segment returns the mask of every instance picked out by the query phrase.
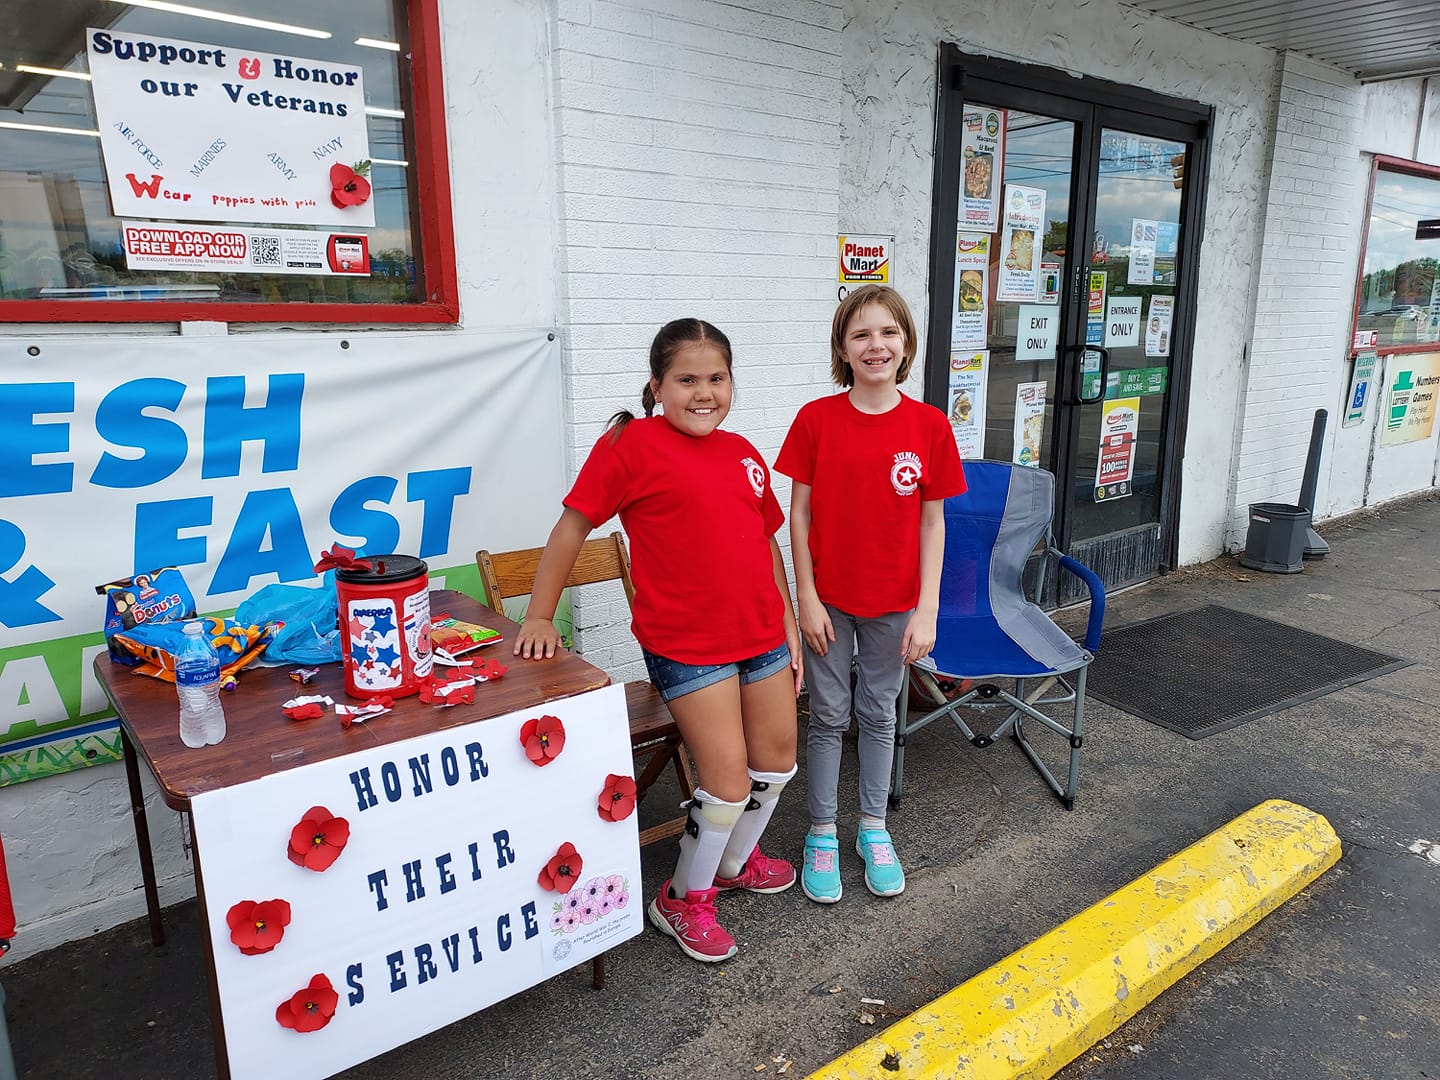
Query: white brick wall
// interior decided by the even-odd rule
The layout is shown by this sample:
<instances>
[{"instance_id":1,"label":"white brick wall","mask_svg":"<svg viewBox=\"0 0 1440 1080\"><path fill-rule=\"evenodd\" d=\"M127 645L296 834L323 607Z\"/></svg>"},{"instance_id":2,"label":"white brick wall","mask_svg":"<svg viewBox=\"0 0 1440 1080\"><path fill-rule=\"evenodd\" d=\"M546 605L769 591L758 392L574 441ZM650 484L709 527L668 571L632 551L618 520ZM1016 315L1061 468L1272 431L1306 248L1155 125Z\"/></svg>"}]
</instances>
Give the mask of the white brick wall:
<instances>
[{"instance_id":1,"label":"white brick wall","mask_svg":"<svg viewBox=\"0 0 1440 1080\"><path fill-rule=\"evenodd\" d=\"M573 425L569 435L576 470L612 414L623 407L637 412L653 333L671 318L695 316L710 320L730 336L735 354L736 399L727 427L747 436L771 462L797 409L827 386L828 325L833 306L833 252L837 229L842 5L821 0L559 0L553 72L558 138L562 329ZM629 614L619 590L595 587L575 598L577 637L586 657L620 679L639 675L638 651L624 629Z\"/></svg>"},{"instance_id":2,"label":"white brick wall","mask_svg":"<svg viewBox=\"0 0 1440 1080\"><path fill-rule=\"evenodd\" d=\"M1344 362L1352 311L1359 237L1364 218L1366 161L1360 154L1365 89L1348 75L1290 53L1282 63L1254 322L1227 540L1232 547L1243 543L1249 503L1261 501L1295 502L1299 495L1314 413L1319 407L1329 410L1328 448L1338 427L1347 366ZM1326 506L1323 469L1317 514Z\"/></svg>"}]
</instances>

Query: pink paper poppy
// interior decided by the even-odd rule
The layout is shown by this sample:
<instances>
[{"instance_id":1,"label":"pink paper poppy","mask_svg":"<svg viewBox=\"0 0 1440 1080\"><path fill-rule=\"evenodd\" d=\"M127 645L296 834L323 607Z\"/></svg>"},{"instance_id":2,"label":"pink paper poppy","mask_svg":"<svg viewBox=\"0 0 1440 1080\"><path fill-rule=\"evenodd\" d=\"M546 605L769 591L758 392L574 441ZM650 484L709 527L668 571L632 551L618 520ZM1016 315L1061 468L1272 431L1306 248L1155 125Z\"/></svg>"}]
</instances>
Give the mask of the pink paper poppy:
<instances>
[{"instance_id":1,"label":"pink paper poppy","mask_svg":"<svg viewBox=\"0 0 1440 1080\"><path fill-rule=\"evenodd\" d=\"M632 777L615 774L609 774L599 798L598 808L599 816L606 821L617 822L628 818L634 811L637 799L637 785Z\"/></svg>"},{"instance_id":2,"label":"pink paper poppy","mask_svg":"<svg viewBox=\"0 0 1440 1080\"><path fill-rule=\"evenodd\" d=\"M535 719L526 720L520 731L520 741L529 760L537 766L544 766L557 757L563 750L565 742L565 729L559 718L551 715L545 715Z\"/></svg>"},{"instance_id":3,"label":"pink paper poppy","mask_svg":"<svg viewBox=\"0 0 1440 1080\"><path fill-rule=\"evenodd\" d=\"M322 872L330 867L341 854L349 838L349 825L346 819L333 816L324 806L315 806L308 811L292 830L287 851L290 861L309 870Z\"/></svg>"},{"instance_id":4,"label":"pink paper poppy","mask_svg":"<svg viewBox=\"0 0 1440 1080\"><path fill-rule=\"evenodd\" d=\"M262 902L246 900L238 902L228 910L226 920L231 930L230 939L244 955L257 955L270 952L283 938L285 928L291 920L291 909L289 903L281 898Z\"/></svg>"},{"instance_id":5,"label":"pink paper poppy","mask_svg":"<svg viewBox=\"0 0 1440 1080\"><path fill-rule=\"evenodd\" d=\"M567 842L562 844L556 853L547 863L538 876L538 883L545 890L564 894L576 887L580 875L583 871L583 859L572 843Z\"/></svg>"},{"instance_id":6,"label":"pink paper poppy","mask_svg":"<svg viewBox=\"0 0 1440 1080\"><path fill-rule=\"evenodd\" d=\"M276 1008L276 1020L281 1026L303 1033L313 1032L326 1026L334 1015L338 1005L338 996L329 979L322 973L313 976L308 986L298 991Z\"/></svg>"}]
</instances>

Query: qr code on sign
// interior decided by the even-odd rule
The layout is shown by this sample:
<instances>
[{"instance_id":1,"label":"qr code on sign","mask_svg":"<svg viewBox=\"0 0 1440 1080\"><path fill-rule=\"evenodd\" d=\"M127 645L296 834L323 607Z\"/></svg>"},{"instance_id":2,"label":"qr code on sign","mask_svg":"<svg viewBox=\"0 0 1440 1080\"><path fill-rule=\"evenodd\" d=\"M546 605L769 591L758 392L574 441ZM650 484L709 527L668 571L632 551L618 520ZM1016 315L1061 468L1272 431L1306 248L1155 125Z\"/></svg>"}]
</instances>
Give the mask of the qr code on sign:
<instances>
[{"instance_id":1,"label":"qr code on sign","mask_svg":"<svg viewBox=\"0 0 1440 1080\"><path fill-rule=\"evenodd\" d=\"M262 266L280 266L282 262L281 253L281 241L279 236L251 235L251 264Z\"/></svg>"}]
</instances>

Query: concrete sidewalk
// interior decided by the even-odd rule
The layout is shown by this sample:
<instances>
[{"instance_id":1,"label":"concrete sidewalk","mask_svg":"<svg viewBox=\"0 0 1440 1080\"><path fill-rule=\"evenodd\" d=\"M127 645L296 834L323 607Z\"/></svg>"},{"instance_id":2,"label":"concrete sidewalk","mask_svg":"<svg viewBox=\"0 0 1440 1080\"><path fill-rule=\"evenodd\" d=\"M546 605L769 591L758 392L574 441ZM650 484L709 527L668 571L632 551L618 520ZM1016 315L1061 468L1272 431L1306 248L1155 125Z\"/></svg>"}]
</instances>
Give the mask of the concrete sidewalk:
<instances>
[{"instance_id":1,"label":"concrete sidewalk","mask_svg":"<svg viewBox=\"0 0 1440 1080\"><path fill-rule=\"evenodd\" d=\"M1111 598L1110 628L1211 602L1230 606L1416 661L1412 666L1195 743L1092 701L1076 809L1066 814L1008 740L981 752L938 724L911 740L905 804L889 823L909 877L905 895L881 901L864 890L857 858L842 859L846 898L833 908L812 904L796 889L775 897L724 895L720 914L742 945L737 958L712 968L695 964L652 929L610 955L608 989L594 993L583 967L343 1074L352 1078L766 1077L802 1076L1036 937L1241 812L1268 798L1286 798L1326 815L1345 845L1341 864L1061 1074L1099 1078L1266 1077L1440 1077L1440 867L1417 842L1440 839L1440 500L1432 496L1323 530L1332 552L1293 577L1249 572L1228 557ZM167 911L168 945L155 951L142 920L0 969L17 1064L22 1077L192 1079L214 1076L195 908L192 902ZM778 813L766 850L796 859L806 825L799 779ZM674 851L663 845L644 854L647 889L668 874ZM852 794L842 804L842 832L855 827ZM854 792L853 751L847 757L841 792Z\"/></svg>"}]
</instances>

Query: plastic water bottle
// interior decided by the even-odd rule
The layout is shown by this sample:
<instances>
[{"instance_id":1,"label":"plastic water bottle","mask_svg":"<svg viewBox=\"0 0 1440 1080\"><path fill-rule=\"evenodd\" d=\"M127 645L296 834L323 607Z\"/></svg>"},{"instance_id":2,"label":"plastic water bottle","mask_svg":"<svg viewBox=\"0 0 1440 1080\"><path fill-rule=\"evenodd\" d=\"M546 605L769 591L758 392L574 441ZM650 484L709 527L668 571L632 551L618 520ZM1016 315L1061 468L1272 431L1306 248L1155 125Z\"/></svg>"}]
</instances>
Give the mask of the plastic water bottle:
<instances>
[{"instance_id":1,"label":"plastic water bottle","mask_svg":"<svg viewBox=\"0 0 1440 1080\"><path fill-rule=\"evenodd\" d=\"M179 701L179 733L185 745L193 748L220 742L226 735L226 721L219 697L220 663L218 654L204 634L202 622L194 621L184 627L184 642L175 659L177 692Z\"/></svg>"}]
</instances>

